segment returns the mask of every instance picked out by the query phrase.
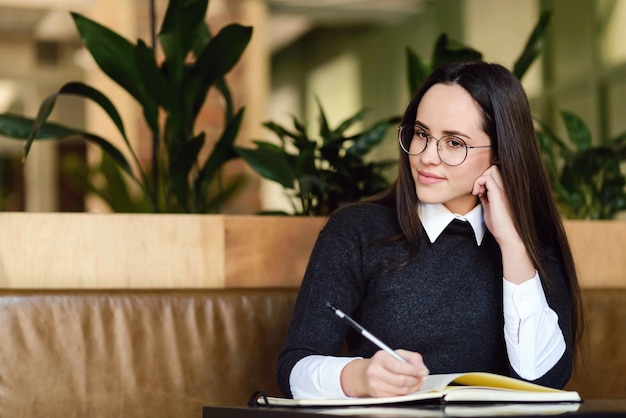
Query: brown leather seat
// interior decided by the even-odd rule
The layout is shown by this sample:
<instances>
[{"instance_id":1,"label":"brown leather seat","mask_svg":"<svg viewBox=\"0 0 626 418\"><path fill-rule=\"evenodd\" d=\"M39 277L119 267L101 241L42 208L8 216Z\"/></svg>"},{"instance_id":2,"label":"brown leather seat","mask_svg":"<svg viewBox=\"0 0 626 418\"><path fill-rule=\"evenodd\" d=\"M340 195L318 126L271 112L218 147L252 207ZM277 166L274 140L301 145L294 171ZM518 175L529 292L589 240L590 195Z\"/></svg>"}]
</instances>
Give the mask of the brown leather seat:
<instances>
[{"instance_id":1,"label":"brown leather seat","mask_svg":"<svg viewBox=\"0 0 626 418\"><path fill-rule=\"evenodd\" d=\"M271 395L280 395L275 378L276 357L284 340L298 289L239 289L225 290L92 290L88 291L0 290L0 417L200 417L203 405L244 405L254 391L262 389ZM626 398L626 289L585 289L583 298L588 324L588 345L582 357L586 369L579 363L568 388L578 390L584 398Z\"/></svg>"},{"instance_id":2,"label":"brown leather seat","mask_svg":"<svg viewBox=\"0 0 626 418\"><path fill-rule=\"evenodd\" d=\"M284 340L297 291L293 289L236 289L232 290L56 291L0 291L0 416L5 417L144 417L200 417L202 405L244 405L253 391L261 389L279 395L275 377L276 356Z\"/></svg>"},{"instance_id":3,"label":"brown leather seat","mask_svg":"<svg viewBox=\"0 0 626 418\"><path fill-rule=\"evenodd\" d=\"M626 399L626 288L619 289L584 289L582 297L587 326L581 353L576 364L572 378L566 388L578 391L584 399Z\"/></svg>"}]
</instances>

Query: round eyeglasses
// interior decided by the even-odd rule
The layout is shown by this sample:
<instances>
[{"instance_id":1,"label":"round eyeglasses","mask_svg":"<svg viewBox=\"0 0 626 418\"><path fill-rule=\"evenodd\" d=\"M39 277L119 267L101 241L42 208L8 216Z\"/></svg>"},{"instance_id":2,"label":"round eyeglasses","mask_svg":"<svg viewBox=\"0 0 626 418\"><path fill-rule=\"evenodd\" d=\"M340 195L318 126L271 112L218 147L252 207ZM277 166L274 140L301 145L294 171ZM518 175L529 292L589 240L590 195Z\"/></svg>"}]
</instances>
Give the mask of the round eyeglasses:
<instances>
[{"instance_id":1,"label":"round eyeglasses","mask_svg":"<svg viewBox=\"0 0 626 418\"><path fill-rule=\"evenodd\" d=\"M420 125L401 125L399 128L399 133L398 137L400 145L404 152L410 155L420 155L425 151L431 139L436 142L438 155L441 161L447 165L452 166L457 166L463 163L467 157L469 149L476 148L490 148L492 145L478 146L468 146L464 140L457 136L451 135L445 135L438 139L429 134Z\"/></svg>"}]
</instances>

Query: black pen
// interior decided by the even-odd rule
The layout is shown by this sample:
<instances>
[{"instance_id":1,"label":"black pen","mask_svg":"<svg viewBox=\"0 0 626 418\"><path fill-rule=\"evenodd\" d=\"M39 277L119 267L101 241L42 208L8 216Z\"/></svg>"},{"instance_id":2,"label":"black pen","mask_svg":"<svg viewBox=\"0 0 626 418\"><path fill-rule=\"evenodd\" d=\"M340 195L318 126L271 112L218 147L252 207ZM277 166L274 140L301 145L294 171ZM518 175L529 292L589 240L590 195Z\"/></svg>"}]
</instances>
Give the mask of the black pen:
<instances>
[{"instance_id":1,"label":"black pen","mask_svg":"<svg viewBox=\"0 0 626 418\"><path fill-rule=\"evenodd\" d=\"M383 350L387 352L400 361L404 363L408 363L407 360L394 351L388 346L368 331L355 321L349 316L340 310L336 308L328 302L325 302L327 306L334 311L337 316L345 321L353 328L366 338Z\"/></svg>"}]
</instances>

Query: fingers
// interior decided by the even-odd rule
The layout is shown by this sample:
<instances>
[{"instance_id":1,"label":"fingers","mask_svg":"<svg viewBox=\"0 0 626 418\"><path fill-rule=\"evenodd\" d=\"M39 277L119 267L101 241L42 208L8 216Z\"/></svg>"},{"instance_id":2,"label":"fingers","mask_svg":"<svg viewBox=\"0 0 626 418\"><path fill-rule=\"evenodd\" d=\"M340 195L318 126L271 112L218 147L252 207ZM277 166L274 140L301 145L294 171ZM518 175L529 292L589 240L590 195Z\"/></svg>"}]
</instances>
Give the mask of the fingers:
<instances>
[{"instance_id":1,"label":"fingers","mask_svg":"<svg viewBox=\"0 0 626 418\"><path fill-rule=\"evenodd\" d=\"M502 178L497 166L492 165L479 177L475 180L472 191L472 194L477 196L480 198L485 197L488 191L497 189L501 190L503 186Z\"/></svg>"},{"instance_id":2,"label":"fingers","mask_svg":"<svg viewBox=\"0 0 626 418\"><path fill-rule=\"evenodd\" d=\"M429 375L429 370L425 364L422 355L416 352L409 351L400 349L401 350L396 350L402 357L406 359L408 363L413 365L413 366L417 367L417 372L420 377L425 377Z\"/></svg>"},{"instance_id":3,"label":"fingers","mask_svg":"<svg viewBox=\"0 0 626 418\"><path fill-rule=\"evenodd\" d=\"M371 359L369 366L366 371L366 378L369 383L369 388L370 396L398 396L414 392L418 390L429 373L428 369L424 364L422 356L418 353L398 349L398 353L406 359L408 363L403 363L394 358L384 351L377 352Z\"/></svg>"}]
</instances>

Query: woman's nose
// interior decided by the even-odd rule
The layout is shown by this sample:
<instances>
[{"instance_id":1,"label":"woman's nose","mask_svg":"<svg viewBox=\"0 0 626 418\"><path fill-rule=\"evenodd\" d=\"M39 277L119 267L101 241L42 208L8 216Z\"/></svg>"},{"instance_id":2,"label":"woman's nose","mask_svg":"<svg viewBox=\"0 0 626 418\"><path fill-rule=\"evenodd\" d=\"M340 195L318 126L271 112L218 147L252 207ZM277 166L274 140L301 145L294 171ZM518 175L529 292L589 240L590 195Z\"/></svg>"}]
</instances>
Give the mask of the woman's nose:
<instances>
[{"instance_id":1,"label":"woman's nose","mask_svg":"<svg viewBox=\"0 0 626 418\"><path fill-rule=\"evenodd\" d=\"M426 148L421 155L422 161L426 164L437 164L442 163L438 153L438 147L439 145L437 140L430 138L427 144Z\"/></svg>"}]
</instances>

